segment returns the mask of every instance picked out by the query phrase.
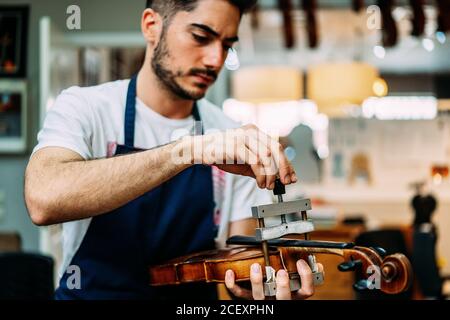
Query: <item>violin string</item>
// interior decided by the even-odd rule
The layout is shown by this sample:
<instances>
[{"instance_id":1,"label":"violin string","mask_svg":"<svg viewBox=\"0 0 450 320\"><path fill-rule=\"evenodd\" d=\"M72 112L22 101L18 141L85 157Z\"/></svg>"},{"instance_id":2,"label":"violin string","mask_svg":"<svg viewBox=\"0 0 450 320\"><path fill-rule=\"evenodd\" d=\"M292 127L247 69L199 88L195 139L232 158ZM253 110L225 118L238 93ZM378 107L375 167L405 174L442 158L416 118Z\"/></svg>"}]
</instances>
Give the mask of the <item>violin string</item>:
<instances>
[{"instance_id":1,"label":"violin string","mask_svg":"<svg viewBox=\"0 0 450 320\"><path fill-rule=\"evenodd\" d=\"M288 271L286 265L285 265L282 252L280 252L281 263L282 263L284 269Z\"/></svg>"}]
</instances>

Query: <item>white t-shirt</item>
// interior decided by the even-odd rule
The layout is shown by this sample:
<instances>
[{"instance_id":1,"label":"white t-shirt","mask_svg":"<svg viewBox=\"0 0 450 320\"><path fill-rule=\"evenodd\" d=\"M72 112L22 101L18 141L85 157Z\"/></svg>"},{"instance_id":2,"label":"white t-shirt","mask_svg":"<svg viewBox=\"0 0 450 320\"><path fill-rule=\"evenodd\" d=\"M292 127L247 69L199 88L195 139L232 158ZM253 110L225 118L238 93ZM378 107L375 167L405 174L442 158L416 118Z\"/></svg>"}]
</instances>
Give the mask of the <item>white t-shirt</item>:
<instances>
[{"instance_id":1,"label":"white t-shirt","mask_svg":"<svg viewBox=\"0 0 450 320\"><path fill-rule=\"evenodd\" d=\"M42 130L38 133L38 145L34 148L33 153L45 147L61 147L69 149L77 153L86 160L113 156L116 144L124 144L124 127L125 103L129 80L120 80L92 87L71 87L60 94L46 116ZM223 246L228 234L228 222L244 219L251 217L251 207L257 205L271 203L272 199L270 192L258 188L254 179L226 173L213 167L214 198L216 205L214 216L219 229L216 241L219 247ZM167 118L154 111L137 98L136 100L135 147L145 149L156 147L170 142L180 137L179 132L190 132L193 126L194 120L192 116L186 119L176 120ZM91 218L83 220L63 223L63 259L60 274L66 269L79 247L91 222ZM198 105L199 112L206 134L209 130L216 129L222 130L239 126L226 116L220 109L206 100L199 100Z\"/></svg>"}]
</instances>

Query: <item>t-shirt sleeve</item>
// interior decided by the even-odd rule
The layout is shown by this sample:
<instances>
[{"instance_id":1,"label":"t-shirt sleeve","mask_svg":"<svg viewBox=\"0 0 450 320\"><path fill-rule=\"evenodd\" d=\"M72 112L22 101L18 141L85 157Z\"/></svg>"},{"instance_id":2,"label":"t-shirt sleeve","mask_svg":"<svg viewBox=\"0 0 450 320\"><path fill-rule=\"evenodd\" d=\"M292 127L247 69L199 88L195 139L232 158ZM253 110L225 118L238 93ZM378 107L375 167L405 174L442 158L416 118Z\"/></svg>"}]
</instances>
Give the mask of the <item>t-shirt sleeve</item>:
<instances>
[{"instance_id":1,"label":"t-shirt sleeve","mask_svg":"<svg viewBox=\"0 0 450 320\"><path fill-rule=\"evenodd\" d=\"M72 87L60 93L55 102L46 115L43 127L38 134L37 138L38 142L37 146L34 148L33 153L45 147L61 147L69 149L77 153L86 160L92 158L92 148L91 143L92 131L92 114L88 103L88 99L80 87Z\"/></svg>"},{"instance_id":2,"label":"t-shirt sleeve","mask_svg":"<svg viewBox=\"0 0 450 320\"><path fill-rule=\"evenodd\" d=\"M232 197L230 222L236 221L238 220L247 219L252 217L251 208L254 206L273 203L271 192L266 189L260 189L257 185L255 179L249 177L241 176L234 176Z\"/></svg>"}]
</instances>

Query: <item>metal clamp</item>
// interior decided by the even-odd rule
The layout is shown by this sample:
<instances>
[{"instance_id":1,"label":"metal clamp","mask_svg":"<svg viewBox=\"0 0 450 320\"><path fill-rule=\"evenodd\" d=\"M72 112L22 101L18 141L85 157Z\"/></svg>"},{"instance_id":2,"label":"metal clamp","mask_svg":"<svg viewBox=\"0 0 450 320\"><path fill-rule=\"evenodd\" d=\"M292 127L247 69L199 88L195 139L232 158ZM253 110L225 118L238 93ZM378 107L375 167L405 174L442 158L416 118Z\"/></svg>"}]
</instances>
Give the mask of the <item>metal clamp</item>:
<instances>
[{"instance_id":1,"label":"metal clamp","mask_svg":"<svg viewBox=\"0 0 450 320\"><path fill-rule=\"evenodd\" d=\"M300 200L286 202L281 202L273 204L264 205L256 206L252 207L252 214L253 218L264 218L290 214L304 211L311 210L311 199L304 199Z\"/></svg>"},{"instance_id":2,"label":"metal clamp","mask_svg":"<svg viewBox=\"0 0 450 320\"><path fill-rule=\"evenodd\" d=\"M303 234L308 233L314 231L314 225L311 220L305 221L301 220L282 224L276 226L261 228L256 228L256 232L255 236L257 241L262 241L275 239L280 238L288 234Z\"/></svg>"}]
</instances>

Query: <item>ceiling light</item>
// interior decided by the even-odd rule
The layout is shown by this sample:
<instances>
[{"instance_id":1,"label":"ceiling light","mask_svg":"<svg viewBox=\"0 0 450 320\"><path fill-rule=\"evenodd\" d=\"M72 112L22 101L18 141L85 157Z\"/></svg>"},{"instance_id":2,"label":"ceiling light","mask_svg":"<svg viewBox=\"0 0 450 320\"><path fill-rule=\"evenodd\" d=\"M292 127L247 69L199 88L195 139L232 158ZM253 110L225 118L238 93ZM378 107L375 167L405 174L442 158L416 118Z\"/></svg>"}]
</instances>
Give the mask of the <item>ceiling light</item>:
<instances>
[{"instance_id":1,"label":"ceiling light","mask_svg":"<svg viewBox=\"0 0 450 320\"><path fill-rule=\"evenodd\" d=\"M376 96L381 97L383 97L387 95L388 93L388 86L385 80L381 78L377 78L374 82L373 86L373 90Z\"/></svg>"},{"instance_id":2,"label":"ceiling light","mask_svg":"<svg viewBox=\"0 0 450 320\"><path fill-rule=\"evenodd\" d=\"M435 47L434 42L430 39L428 38L426 38L422 40L422 44L426 51L427 50L429 52L433 51Z\"/></svg>"},{"instance_id":3,"label":"ceiling light","mask_svg":"<svg viewBox=\"0 0 450 320\"><path fill-rule=\"evenodd\" d=\"M381 59L385 59L384 58L386 54L385 48L381 46L375 46L373 49L374 54L377 58Z\"/></svg>"},{"instance_id":4,"label":"ceiling light","mask_svg":"<svg viewBox=\"0 0 450 320\"><path fill-rule=\"evenodd\" d=\"M372 118L374 117L380 120L429 120L434 119L437 115L438 107L437 109L438 102L435 97L418 97L409 96L405 97L394 97L372 98L367 99L363 104L363 116L366 118Z\"/></svg>"},{"instance_id":5,"label":"ceiling light","mask_svg":"<svg viewBox=\"0 0 450 320\"><path fill-rule=\"evenodd\" d=\"M439 31L437 32L436 33L436 39L437 39L439 43L444 44L446 41L446 36L444 32Z\"/></svg>"}]
</instances>

